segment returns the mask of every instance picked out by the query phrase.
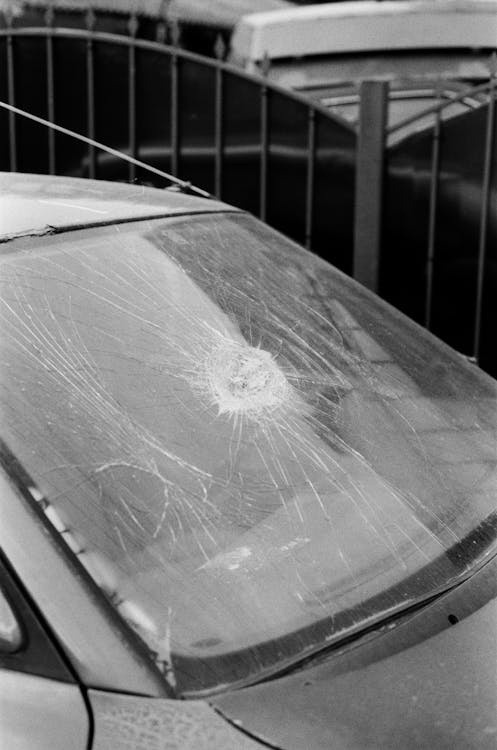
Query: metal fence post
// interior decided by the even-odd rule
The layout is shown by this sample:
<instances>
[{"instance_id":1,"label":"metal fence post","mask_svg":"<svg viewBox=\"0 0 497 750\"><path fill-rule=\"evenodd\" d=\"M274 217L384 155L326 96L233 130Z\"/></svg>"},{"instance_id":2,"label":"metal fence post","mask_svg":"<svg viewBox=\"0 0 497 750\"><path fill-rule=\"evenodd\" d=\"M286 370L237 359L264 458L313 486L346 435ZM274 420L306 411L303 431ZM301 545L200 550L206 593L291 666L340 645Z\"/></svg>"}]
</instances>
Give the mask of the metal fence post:
<instances>
[{"instance_id":1,"label":"metal fence post","mask_svg":"<svg viewBox=\"0 0 497 750\"><path fill-rule=\"evenodd\" d=\"M168 20L169 8L171 0L162 0L160 7L159 14L159 20L156 27L156 41L161 44L165 44L167 36L168 28Z\"/></svg>"},{"instance_id":2,"label":"metal fence post","mask_svg":"<svg viewBox=\"0 0 497 750\"><path fill-rule=\"evenodd\" d=\"M434 274L434 268L437 222L439 185L440 155L442 120L442 112L439 108L435 113L435 120L433 132L431 163L429 207L428 232L427 257L426 262L426 287L425 310L425 327L429 330L431 330L433 298ZM437 95L438 103L441 103L442 82L437 82Z\"/></svg>"},{"instance_id":3,"label":"metal fence post","mask_svg":"<svg viewBox=\"0 0 497 750\"><path fill-rule=\"evenodd\" d=\"M387 115L388 83L384 81L362 81L360 89L360 101L356 163L354 236L353 277L372 291L378 291L381 232L386 119Z\"/></svg>"},{"instance_id":4,"label":"metal fence post","mask_svg":"<svg viewBox=\"0 0 497 750\"><path fill-rule=\"evenodd\" d=\"M265 82L260 87L260 122L261 126L260 135L260 188L259 217L262 221L266 221L267 201L268 158L269 142L269 135L268 131L269 119L269 93ZM271 63L269 56L265 52L261 65L261 73L264 78L267 78Z\"/></svg>"},{"instance_id":5,"label":"metal fence post","mask_svg":"<svg viewBox=\"0 0 497 750\"><path fill-rule=\"evenodd\" d=\"M15 106L15 83L14 60L14 41L11 33L13 22L13 11L8 7L4 13L6 22L7 32L7 98L10 105ZM17 123L14 112L9 112L8 116L9 134L9 149L10 171L17 172Z\"/></svg>"},{"instance_id":6,"label":"metal fence post","mask_svg":"<svg viewBox=\"0 0 497 750\"><path fill-rule=\"evenodd\" d=\"M128 23L128 32L132 42L128 48L128 127L129 149L130 154L133 158L137 157L136 115L136 53L135 40L137 35L139 24L137 14L131 14ZM128 170L128 181L132 183L135 179L136 173L135 165L130 162Z\"/></svg>"},{"instance_id":7,"label":"metal fence post","mask_svg":"<svg viewBox=\"0 0 497 750\"><path fill-rule=\"evenodd\" d=\"M223 164L224 108L224 80L222 67L218 65L215 71L215 182L214 193L217 199L221 199L222 191ZM225 45L221 35L222 34L218 34L214 49L216 58L220 63L224 59L225 53Z\"/></svg>"},{"instance_id":8,"label":"metal fence post","mask_svg":"<svg viewBox=\"0 0 497 750\"><path fill-rule=\"evenodd\" d=\"M170 110L171 154L171 164L170 168L173 176L177 176L179 165L179 155L180 151L179 146L179 75L180 59L177 53L180 42L181 30L176 18L171 20L170 27L171 41L172 47L170 59L171 69L171 106Z\"/></svg>"},{"instance_id":9,"label":"metal fence post","mask_svg":"<svg viewBox=\"0 0 497 750\"><path fill-rule=\"evenodd\" d=\"M493 55L490 65L490 75L487 110L485 141L485 152L482 183L482 195L480 209L480 219L476 295L476 306L473 339L473 358L477 364L479 360L483 309L483 298L486 260L489 217L492 186L492 177L495 140L495 111L497 83L497 56Z\"/></svg>"},{"instance_id":10,"label":"metal fence post","mask_svg":"<svg viewBox=\"0 0 497 750\"><path fill-rule=\"evenodd\" d=\"M309 107L308 112L307 156L307 178L306 191L305 214L305 247L312 250L313 226L314 200L315 172L316 146L316 123L315 110Z\"/></svg>"},{"instance_id":11,"label":"metal fence post","mask_svg":"<svg viewBox=\"0 0 497 750\"><path fill-rule=\"evenodd\" d=\"M54 65L53 37L51 32L54 24L54 10L52 6L48 6L45 12L45 25L47 30L46 41L46 68L47 90L47 119L53 123L55 120L55 104ZM55 175L55 131L49 128L47 133L48 139L48 154L49 174Z\"/></svg>"},{"instance_id":12,"label":"metal fence post","mask_svg":"<svg viewBox=\"0 0 497 750\"><path fill-rule=\"evenodd\" d=\"M86 65L87 87L86 93L87 105L87 134L90 139L94 140L96 135L95 108L95 65L93 35L96 23L96 17L90 5L89 9L86 13L86 26L87 30L86 43ZM96 176L96 153L93 145L88 144L88 177L93 180Z\"/></svg>"}]
</instances>

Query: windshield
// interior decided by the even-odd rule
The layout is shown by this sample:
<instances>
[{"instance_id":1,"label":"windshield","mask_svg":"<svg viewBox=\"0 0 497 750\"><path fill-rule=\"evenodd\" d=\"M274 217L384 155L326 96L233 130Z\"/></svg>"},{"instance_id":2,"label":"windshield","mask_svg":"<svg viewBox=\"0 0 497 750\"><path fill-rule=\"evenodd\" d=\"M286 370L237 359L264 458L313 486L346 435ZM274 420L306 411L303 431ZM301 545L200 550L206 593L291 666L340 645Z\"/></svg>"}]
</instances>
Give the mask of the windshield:
<instances>
[{"instance_id":1,"label":"windshield","mask_svg":"<svg viewBox=\"0 0 497 750\"><path fill-rule=\"evenodd\" d=\"M33 480L32 494L115 608L150 648L171 686L183 695L252 681L454 583L489 553L495 541L496 475L496 382L324 262L244 214L216 214L138 222L6 243L2 250L1 357L2 438Z\"/></svg>"}]
</instances>

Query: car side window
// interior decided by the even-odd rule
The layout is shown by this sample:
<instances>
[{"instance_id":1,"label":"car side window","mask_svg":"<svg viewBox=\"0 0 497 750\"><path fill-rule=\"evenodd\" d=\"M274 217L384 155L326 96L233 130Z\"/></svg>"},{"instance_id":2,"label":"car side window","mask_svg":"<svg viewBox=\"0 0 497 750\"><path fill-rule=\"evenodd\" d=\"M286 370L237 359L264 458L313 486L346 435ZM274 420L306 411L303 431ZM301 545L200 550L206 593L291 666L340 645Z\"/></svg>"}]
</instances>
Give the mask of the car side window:
<instances>
[{"instance_id":1,"label":"car side window","mask_svg":"<svg viewBox=\"0 0 497 750\"><path fill-rule=\"evenodd\" d=\"M75 678L66 663L52 633L48 629L30 596L0 549L0 668L67 682L74 682Z\"/></svg>"},{"instance_id":2,"label":"car side window","mask_svg":"<svg viewBox=\"0 0 497 750\"><path fill-rule=\"evenodd\" d=\"M23 635L20 624L12 608L5 592L0 583L0 651L6 653L12 653L19 650L23 644Z\"/></svg>"}]
</instances>

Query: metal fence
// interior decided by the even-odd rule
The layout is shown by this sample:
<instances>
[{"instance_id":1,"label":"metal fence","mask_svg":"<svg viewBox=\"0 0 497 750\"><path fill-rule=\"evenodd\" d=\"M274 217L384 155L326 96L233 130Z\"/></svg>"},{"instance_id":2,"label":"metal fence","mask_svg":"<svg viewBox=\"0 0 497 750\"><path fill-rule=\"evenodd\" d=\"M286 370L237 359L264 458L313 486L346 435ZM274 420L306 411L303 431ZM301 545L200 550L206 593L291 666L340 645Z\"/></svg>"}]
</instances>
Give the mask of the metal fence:
<instances>
[{"instance_id":1,"label":"metal fence","mask_svg":"<svg viewBox=\"0 0 497 750\"><path fill-rule=\"evenodd\" d=\"M366 82L362 88L359 124L357 128L309 100L221 63L160 43L138 39L133 33L121 37L89 29L15 28L8 24L0 33L0 99L65 128L89 136L88 144L10 113L0 112L0 169L143 182L163 187L165 179L95 147L95 141L198 185L221 199L247 209L355 277L497 376L497 356L493 331L497 293L497 160L495 116L495 75L491 72L488 82L459 94L472 103L467 113L444 119L454 97L392 127L387 127L388 86L383 82Z\"/></svg>"},{"instance_id":2,"label":"metal fence","mask_svg":"<svg viewBox=\"0 0 497 750\"><path fill-rule=\"evenodd\" d=\"M436 104L419 116L406 119L379 135L378 167L382 177L377 199L379 215L367 252L376 252L376 261L369 260L368 269L377 268L376 277L364 280L393 304L497 377L497 351L494 328L497 317L497 143L495 108L497 80L494 74L488 81L454 96L451 102ZM469 96L479 103L463 114L444 119L444 114L455 101ZM421 122L425 124L399 141L396 136L399 129ZM378 89L374 92L380 99L385 93ZM356 263L356 275L364 277ZM363 182L359 167L357 183ZM360 251L356 242L356 260Z\"/></svg>"},{"instance_id":3,"label":"metal fence","mask_svg":"<svg viewBox=\"0 0 497 750\"><path fill-rule=\"evenodd\" d=\"M6 29L0 32L0 99L89 137L191 181L219 197L252 212L350 272L351 263L355 130L317 105L218 62L167 45L103 33L52 28L30 29ZM29 122L10 112L7 116L8 136L0 153L0 166L5 169L126 180L141 179L161 186L165 183L122 161Z\"/></svg>"},{"instance_id":4,"label":"metal fence","mask_svg":"<svg viewBox=\"0 0 497 750\"><path fill-rule=\"evenodd\" d=\"M95 32L105 32L169 44L222 60L226 57L234 19L232 11L223 13L221 9L214 9L214 13L206 2L204 13L200 10L196 13L181 12L170 0L163 0L159 3L142 2L114 3L87 2L70 4L56 0L46 0L45 5L21 4L15 12L15 2L0 14L0 28L50 27L79 29Z\"/></svg>"}]
</instances>

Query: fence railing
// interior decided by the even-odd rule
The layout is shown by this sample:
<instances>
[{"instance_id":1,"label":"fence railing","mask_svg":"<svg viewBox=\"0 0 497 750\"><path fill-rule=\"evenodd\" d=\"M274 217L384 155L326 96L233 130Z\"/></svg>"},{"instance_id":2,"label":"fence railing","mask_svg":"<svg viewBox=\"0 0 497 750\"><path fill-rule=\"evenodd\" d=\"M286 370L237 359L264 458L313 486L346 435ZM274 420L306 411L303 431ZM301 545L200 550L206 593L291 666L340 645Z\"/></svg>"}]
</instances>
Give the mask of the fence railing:
<instances>
[{"instance_id":1,"label":"fence railing","mask_svg":"<svg viewBox=\"0 0 497 750\"><path fill-rule=\"evenodd\" d=\"M383 131L380 137L383 150L376 165L383 176L381 198L381 217L371 239L370 251L380 246L376 264L378 272L371 286L395 305L490 372L497 376L497 350L494 344L494 322L497 317L496 301L497 285L497 137L495 111L497 78L491 74L488 81L427 109L417 117L410 117ZM462 114L445 119L444 114L448 107L467 96L478 97L479 105ZM413 127L412 132L401 140L387 141L399 130L415 126L422 120L424 124L419 130ZM386 93L377 87L374 92L380 100ZM382 107L381 100L374 105Z\"/></svg>"},{"instance_id":2,"label":"fence railing","mask_svg":"<svg viewBox=\"0 0 497 750\"><path fill-rule=\"evenodd\" d=\"M139 39L87 31L52 28L21 29L7 28L0 32L0 91L4 101L138 158L162 170L183 177L217 196L252 212L350 272L351 259L355 133L352 126L335 118L323 107L221 63L173 47ZM0 153L0 166L6 169L124 180L142 179L163 186L135 166L97 153L91 144L86 149L60 135L24 121L11 111L8 115L8 153ZM338 222L333 218L336 211L345 220Z\"/></svg>"},{"instance_id":3,"label":"fence railing","mask_svg":"<svg viewBox=\"0 0 497 750\"><path fill-rule=\"evenodd\" d=\"M459 96L472 103L465 114L444 118L459 94L391 127L387 127L388 85L381 81L365 82L360 95L360 115L358 129L308 99L219 62L160 43L89 30L5 27L0 33L0 100L90 139L85 144L62 132L22 118L14 111L0 112L0 169L143 182L161 187L168 181L158 173L166 172L191 182L219 198L249 210L381 294L398 307L497 376L497 357L493 331L497 293L497 160L495 117L495 75L480 87L467 87ZM114 153L98 150L97 143L105 143ZM142 168L140 161L152 166L156 174ZM116 152L127 154L128 164Z\"/></svg>"},{"instance_id":4,"label":"fence railing","mask_svg":"<svg viewBox=\"0 0 497 750\"><path fill-rule=\"evenodd\" d=\"M54 0L46 0L45 7L21 3L16 6L15 2L0 13L0 28L15 28L19 30L32 27L59 28L68 28L84 30L91 32L104 32L148 40L183 48L223 61L227 55L231 31L230 22L232 14L226 14L225 20L219 11L213 14L207 2L204 12L199 8L193 19L189 13L182 14L171 0L164 0L159 4L146 1L127 4L131 10L125 11L125 4L118 10L119 4L115 3L113 11L110 4L92 2L71 4Z\"/></svg>"}]
</instances>

